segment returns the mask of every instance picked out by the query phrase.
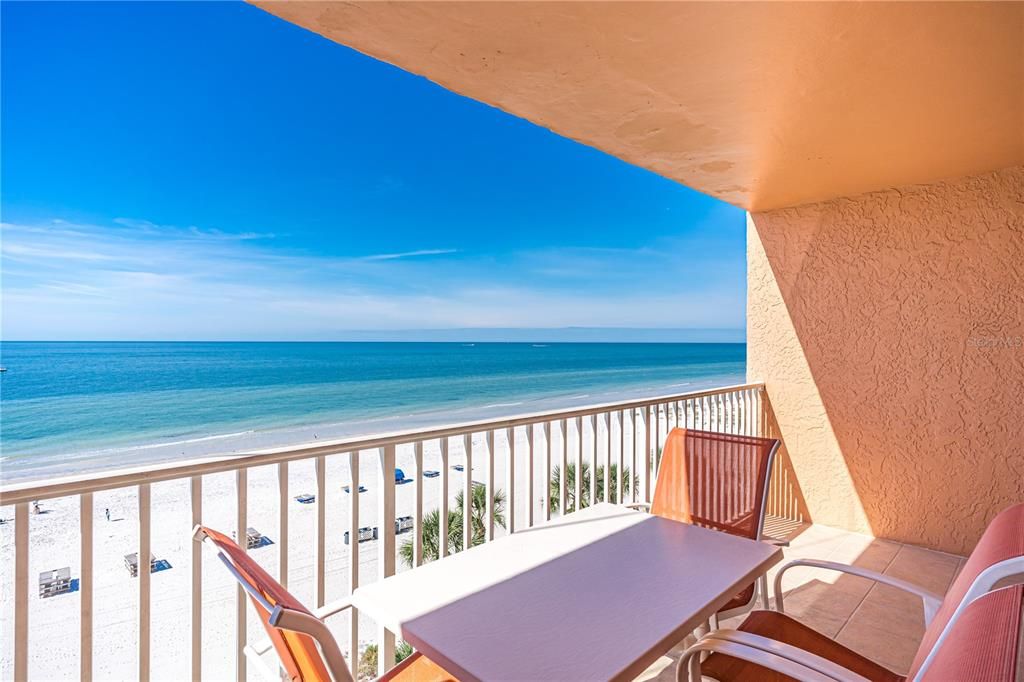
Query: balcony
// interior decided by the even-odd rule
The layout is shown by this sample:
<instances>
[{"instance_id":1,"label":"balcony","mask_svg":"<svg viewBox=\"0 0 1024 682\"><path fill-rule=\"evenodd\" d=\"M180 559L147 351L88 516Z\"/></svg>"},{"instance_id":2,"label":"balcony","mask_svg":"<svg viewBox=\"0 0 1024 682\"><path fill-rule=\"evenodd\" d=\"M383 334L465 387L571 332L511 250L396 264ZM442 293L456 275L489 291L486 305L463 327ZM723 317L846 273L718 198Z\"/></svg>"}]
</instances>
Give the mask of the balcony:
<instances>
[{"instance_id":1,"label":"balcony","mask_svg":"<svg viewBox=\"0 0 1024 682\"><path fill-rule=\"evenodd\" d=\"M199 522L246 537L250 555L311 607L345 596L355 588L470 544L488 541L546 521L577 501L648 501L657 475L658 454L669 430L678 425L749 435L771 435L775 428L762 384L747 385L391 434L306 448L165 465L43 482L10 484L3 488L0 512L6 581L3 587L3 677L18 679L180 679L187 669L193 679L255 678L240 650L261 638L263 631L229 574L190 539L192 527ZM907 605L862 579L797 569L785 577L790 612L898 670L907 668L924 624ZM778 458L770 485L768 534L792 541L786 555L849 561L913 580L943 593L960 565L959 557L806 523L785 456ZM363 615L329 620L355 674L368 645L383 644L383 651L393 651L394 640ZM475 490L485 501L472 506L484 532L471 530L468 517L454 535L443 527L461 495L473 500ZM69 589L44 596L35 580L41 573L70 569ZM643 676L671 678L670 653ZM152 557L151 571L144 571L137 557ZM436 524L424 523L434 508Z\"/></svg>"}]
</instances>

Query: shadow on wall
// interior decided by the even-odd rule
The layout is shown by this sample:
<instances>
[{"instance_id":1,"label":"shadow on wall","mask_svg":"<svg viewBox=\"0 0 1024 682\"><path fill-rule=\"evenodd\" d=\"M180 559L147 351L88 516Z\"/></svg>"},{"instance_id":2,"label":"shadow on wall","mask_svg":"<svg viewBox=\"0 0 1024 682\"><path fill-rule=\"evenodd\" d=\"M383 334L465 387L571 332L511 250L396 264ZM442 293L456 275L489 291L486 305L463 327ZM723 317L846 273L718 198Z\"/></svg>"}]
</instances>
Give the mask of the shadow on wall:
<instances>
[{"instance_id":1,"label":"shadow on wall","mask_svg":"<svg viewBox=\"0 0 1024 682\"><path fill-rule=\"evenodd\" d=\"M799 480L806 512L814 521L958 553L971 548L987 523L999 510L1024 499L1024 450L1021 436L1024 408L1024 166L993 173L751 215L749 221L748 375L766 382L778 428L787 445L789 473Z\"/></svg>"},{"instance_id":2,"label":"shadow on wall","mask_svg":"<svg viewBox=\"0 0 1024 682\"><path fill-rule=\"evenodd\" d=\"M766 513L770 516L799 523L809 523L813 522L786 446L784 439L775 457L769 489ZM771 405L769 396L762 394L762 413L761 417L762 433L765 437L782 439L778 423Z\"/></svg>"}]
</instances>

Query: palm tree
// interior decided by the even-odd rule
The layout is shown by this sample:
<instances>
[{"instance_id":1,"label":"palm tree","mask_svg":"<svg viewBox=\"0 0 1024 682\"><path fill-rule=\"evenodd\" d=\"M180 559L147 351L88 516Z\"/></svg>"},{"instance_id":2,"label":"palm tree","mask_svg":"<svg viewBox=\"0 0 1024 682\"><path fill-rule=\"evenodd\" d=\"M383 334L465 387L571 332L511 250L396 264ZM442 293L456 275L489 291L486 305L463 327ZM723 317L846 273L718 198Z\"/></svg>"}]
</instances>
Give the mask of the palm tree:
<instances>
[{"instance_id":1,"label":"palm tree","mask_svg":"<svg viewBox=\"0 0 1024 682\"><path fill-rule=\"evenodd\" d=\"M483 543L486 536L486 489L484 485L474 484L472 494L471 521L471 547ZM440 535L440 510L434 509L422 518L422 546L424 562L436 560L440 553L439 541ZM460 491L456 497L454 506L448 510L448 551L452 553L463 550L463 510L465 505L464 492ZM496 525L506 528L506 520L504 515L506 499L502 490L496 489L493 495L494 520ZM413 539L407 539L399 546L399 555L403 563L409 568L413 565L414 554Z\"/></svg>"},{"instance_id":2,"label":"palm tree","mask_svg":"<svg viewBox=\"0 0 1024 682\"><path fill-rule=\"evenodd\" d=\"M575 493L576 464L570 461L567 466L566 488L567 512L576 511ZM561 472L557 464L552 472L549 494L549 507L552 512L557 512L560 507L559 497ZM580 509L589 506L590 494L590 465L587 461L582 463L581 498ZM609 480L611 488L608 500L613 503L618 503L618 467L617 463L612 463L609 472ZM624 497L639 486L639 477L630 475L630 468L624 466L622 484ZM598 465L596 472L596 498L599 502L604 500L604 465Z\"/></svg>"},{"instance_id":3,"label":"palm tree","mask_svg":"<svg viewBox=\"0 0 1024 682\"><path fill-rule=\"evenodd\" d=\"M363 652L359 659L357 670L357 675L359 680L373 679L377 678L378 648L376 644L370 644ZM412 647L404 641L397 641L395 648L395 664L398 664L413 653Z\"/></svg>"}]
</instances>

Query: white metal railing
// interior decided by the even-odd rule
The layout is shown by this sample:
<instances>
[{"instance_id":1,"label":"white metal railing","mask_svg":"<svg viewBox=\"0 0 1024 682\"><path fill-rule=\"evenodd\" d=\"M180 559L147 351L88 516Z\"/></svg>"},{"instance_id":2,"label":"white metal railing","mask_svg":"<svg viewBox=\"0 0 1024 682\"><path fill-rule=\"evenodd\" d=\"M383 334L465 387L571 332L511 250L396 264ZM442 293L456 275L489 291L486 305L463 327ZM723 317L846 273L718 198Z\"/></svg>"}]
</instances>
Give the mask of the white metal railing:
<instances>
[{"instance_id":1,"label":"white metal railing","mask_svg":"<svg viewBox=\"0 0 1024 682\"><path fill-rule=\"evenodd\" d=\"M399 453L414 473L411 494L413 567L425 561L423 531L425 486L435 486L438 520L437 555L450 554L448 522L453 493L461 491L464 501L461 547L477 542L471 510L475 487L483 485L483 542L531 526L575 505L607 501L649 501L657 474L658 454L671 427L680 426L760 436L769 431L763 384L746 384L715 389L341 440L307 447L192 460L44 481L11 483L0 488L0 515L14 507L13 565L1 571L13 581L3 590L13 602L13 619L7 626L5 646L14 651L0 677L27 680L30 676L30 636L57 641L52 628L40 633L32 629L32 614L43 600L30 597L30 551L46 543L32 543L30 504L70 500L79 511L78 547L54 548L38 561L79 563L78 675L89 681L97 665L108 676L183 676L162 659L154 667L153 656L187 651L189 677L199 680L211 665L232 665L236 680L248 678L242 651L251 635L244 592L205 573L200 544L185 540L172 568L187 574L187 625L174 642L161 631L154 640L153 578L145 568L152 549L152 493L177 482L187 485L187 520L182 529L203 522L214 525L204 514L204 481L224 482L216 474L233 474L234 498L233 526L240 544L244 544L251 514L270 519L274 495L265 495L250 507L250 471L262 481L276 476L276 567L257 552L254 556L287 587L322 606L331 592L351 593L375 563L378 580L396 573L396 468ZM134 670L113 669L103 655L111 648L95 646L105 623L98 620L95 583L97 560L107 568L120 559L95 553L97 496L135 488L138 566L134 623L136 660ZM314 468L308 484L313 488L312 542L299 542L301 534L291 523L291 479L310 461ZM363 620L354 609L346 622L331 624L357 675ZM203 632L213 614L226 613L233 623L231 651L214 650ZM376 555L361 555L360 534L366 511L359 502L375 499ZM393 634L377 627L378 672L393 666L395 643ZM328 514L328 502L335 493L329 466L348 472L347 502ZM499 526L495 499L500 475L507 504L505 529ZM437 462L438 475L425 480L425 456ZM331 556L342 530L348 532L349 543ZM462 488L449 486L451 476L463 475ZM374 469L371 481L360 474L368 463ZM475 469L483 474L482 484L472 480ZM552 482L556 465L560 481L553 491ZM233 599L233 609L220 602ZM360 482L371 489L361 494ZM66 594L49 599L73 599Z\"/></svg>"}]
</instances>

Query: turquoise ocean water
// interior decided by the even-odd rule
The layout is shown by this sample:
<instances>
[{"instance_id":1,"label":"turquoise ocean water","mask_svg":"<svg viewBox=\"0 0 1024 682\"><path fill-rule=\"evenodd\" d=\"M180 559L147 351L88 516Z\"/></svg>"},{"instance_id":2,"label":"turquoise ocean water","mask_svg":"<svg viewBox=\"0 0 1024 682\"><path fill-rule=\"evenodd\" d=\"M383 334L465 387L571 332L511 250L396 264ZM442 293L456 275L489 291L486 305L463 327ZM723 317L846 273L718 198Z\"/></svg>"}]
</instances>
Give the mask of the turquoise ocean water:
<instances>
[{"instance_id":1,"label":"turquoise ocean water","mask_svg":"<svg viewBox=\"0 0 1024 682\"><path fill-rule=\"evenodd\" d=\"M0 347L0 363L9 370L0 375L0 476L7 480L297 444L317 440L523 413L740 383L744 380L745 348L744 344L512 343L181 343L5 342Z\"/></svg>"}]
</instances>

